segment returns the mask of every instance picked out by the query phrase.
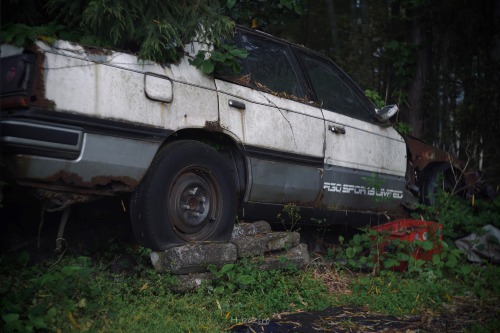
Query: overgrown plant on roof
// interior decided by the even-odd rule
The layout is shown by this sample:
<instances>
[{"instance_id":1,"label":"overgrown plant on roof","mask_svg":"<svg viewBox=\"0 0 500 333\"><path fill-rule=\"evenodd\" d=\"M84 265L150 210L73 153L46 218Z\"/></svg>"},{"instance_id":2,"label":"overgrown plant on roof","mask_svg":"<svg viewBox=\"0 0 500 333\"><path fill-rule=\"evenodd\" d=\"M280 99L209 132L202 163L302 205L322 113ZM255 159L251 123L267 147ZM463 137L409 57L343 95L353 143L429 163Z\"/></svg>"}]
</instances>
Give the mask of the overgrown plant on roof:
<instances>
[{"instance_id":1,"label":"overgrown plant on roof","mask_svg":"<svg viewBox=\"0 0 500 333\"><path fill-rule=\"evenodd\" d=\"M111 48L136 53L140 59L154 61L160 63L169 63L178 61L184 55L184 45L196 40L202 41L215 49L230 40L236 23L240 23L250 26L251 22L274 23L279 22L280 18L291 13L298 14L302 13L301 0L248 1L242 0L224 0L169 1L147 0L142 1L126 0L113 1L107 0L81 0L77 1L51 0L38 1L32 0L11 0L2 3L2 12L0 37L1 43L9 43L19 46L24 46L39 39L51 42L58 38L80 43L84 45ZM236 62L230 60L241 57L242 53L227 47L218 52L201 54L193 64L206 73L212 73L213 63L221 63L234 70L238 69ZM280 12L271 19L271 14Z\"/></svg>"}]
</instances>

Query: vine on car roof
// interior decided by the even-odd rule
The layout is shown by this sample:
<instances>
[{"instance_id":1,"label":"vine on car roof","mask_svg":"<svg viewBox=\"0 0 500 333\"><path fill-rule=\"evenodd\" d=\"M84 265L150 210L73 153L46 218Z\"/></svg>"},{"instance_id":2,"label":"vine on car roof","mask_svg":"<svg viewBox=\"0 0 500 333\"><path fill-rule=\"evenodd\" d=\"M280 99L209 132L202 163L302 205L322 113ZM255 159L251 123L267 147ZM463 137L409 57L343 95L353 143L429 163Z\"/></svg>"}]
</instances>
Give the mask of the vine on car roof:
<instances>
[{"instance_id":1,"label":"vine on car roof","mask_svg":"<svg viewBox=\"0 0 500 333\"><path fill-rule=\"evenodd\" d=\"M24 46L40 38L49 43L57 39L64 39L85 45L117 49L134 53L141 59L154 61L160 63L170 63L178 61L184 55L184 45L196 40L201 41L216 49L225 42L230 41L236 23L249 25L258 21L262 24L271 23L290 12L297 14L302 13L301 0L278 0L270 1L248 0L225 0L169 1L147 0L140 1L130 0L80 0L76 1L56 0L11 0L2 5L2 12L0 36L1 42ZM222 47L222 52L204 53L194 64L206 73L212 72L211 65L221 63L228 64L233 70L238 68L235 60L244 53ZM224 59L216 58L222 54Z\"/></svg>"}]
</instances>

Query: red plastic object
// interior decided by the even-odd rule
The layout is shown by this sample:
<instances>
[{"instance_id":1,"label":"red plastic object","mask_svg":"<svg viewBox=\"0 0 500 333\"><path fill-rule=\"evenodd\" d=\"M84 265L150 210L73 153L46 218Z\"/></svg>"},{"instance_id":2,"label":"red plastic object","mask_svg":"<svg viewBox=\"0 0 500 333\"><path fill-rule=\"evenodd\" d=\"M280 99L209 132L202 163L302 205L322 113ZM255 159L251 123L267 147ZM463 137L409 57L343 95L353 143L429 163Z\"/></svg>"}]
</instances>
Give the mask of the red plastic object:
<instances>
[{"instance_id":1,"label":"red plastic object","mask_svg":"<svg viewBox=\"0 0 500 333\"><path fill-rule=\"evenodd\" d=\"M372 227L372 229L387 237L390 240L396 240L407 241L412 243L416 240L424 241L426 240L430 240L434 241L434 247L430 250L426 251L419 246L415 246L412 255L415 259L419 259L428 261L432 260L433 255L441 253L441 246L440 242L442 239L442 224L433 222L410 219L400 219L395 221ZM382 245L380 249L380 254L390 251L389 242L382 242ZM407 269L408 263L404 262L397 266L391 269L398 271L403 271Z\"/></svg>"}]
</instances>

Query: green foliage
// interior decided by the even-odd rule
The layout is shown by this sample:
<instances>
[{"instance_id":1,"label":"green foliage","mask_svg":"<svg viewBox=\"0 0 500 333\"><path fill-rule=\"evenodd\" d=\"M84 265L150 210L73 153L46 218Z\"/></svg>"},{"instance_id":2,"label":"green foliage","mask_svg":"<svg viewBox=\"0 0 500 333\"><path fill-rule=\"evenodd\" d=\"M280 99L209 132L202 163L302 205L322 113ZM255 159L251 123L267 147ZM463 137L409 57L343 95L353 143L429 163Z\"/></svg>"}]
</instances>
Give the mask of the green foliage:
<instances>
[{"instance_id":1,"label":"green foliage","mask_svg":"<svg viewBox=\"0 0 500 333\"><path fill-rule=\"evenodd\" d=\"M344 267L350 270L363 271L369 271L375 276L388 274L389 270L403 271L410 275L432 272L435 277L443 277L449 273L456 274L463 273L465 258L462 251L450 246L445 242L439 240L439 233L426 240L417 240L410 242L403 238L389 237L389 232L380 232L370 228L365 228L346 243L343 238L338 239L340 246L331 254L340 260ZM422 260L429 257L429 261Z\"/></svg>"},{"instance_id":2,"label":"green foliage","mask_svg":"<svg viewBox=\"0 0 500 333\"><path fill-rule=\"evenodd\" d=\"M402 135L407 135L412 133L413 129L411 125L411 124L405 122L399 121L394 126L395 129Z\"/></svg>"},{"instance_id":3,"label":"green foliage","mask_svg":"<svg viewBox=\"0 0 500 333\"><path fill-rule=\"evenodd\" d=\"M208 291L217 294L223 294L227 292L243 291L250 292L259 292L266 293L271 291L271 290L279 280L283 274L293 274L297 272L296 268L291 266L286 270L289 272L282 272L277 270L265 271L258 269L258 259L251 261L243 258L238 264L225 264L219 271L213 265L209 266L209 270L214 274L215 278L213 286L209 287Z\"/></svg>"},{"instance_id":4,"label":"green foliage","mask_svg":"<svg viewBox=\"0 0 500 333\"><path fill-rule=\"evenodd\" d=\"M341 268L341 274L349 275L351 293L345 294L329 293L323 280L318 279L318 273L329 269L312 264L307 272L292 269L265 271L258 269L259 260L247 259L235 264L225 265L219 269L211 268L216 278L212 283L202 286L195 291L181 294L170 290L176 283L176 278L166 274L159 274L147 265L128 273L113 273L108 270L107 258L113 258L121 249L115 249L92 262L86 257L71 257L59 258L34 264L26 252L14 257L0 257L0 323L4 332L55 331L145 331L184 332L193 331L220 332L234 325L236 318L256 318L264 323L275 313L286 311L319 310L329 306L342 304L366 306L373 310L396 315L417 314L422 310L436 308L452 299L453 295L477 295L483 303L498 298L500 287L498 280L500 268L495 266L482 267L464 264L462 254L455 255L452 250L443 249L443 253L457 257L456 263L449 262L441 256L438 263L427 263L419 270L401 273L383 269L379 275L355 274ZM342 241L343 246L354 247L368 240L362 233L354 243ZM149 251L139 248L140 262L146 261ZM440 276L433 265L445 263ZM353 249L353 258L364 250ZM430 244L422 243L421 247L428 248ZM337 283L335 279L327 281Z\"/></svg>"},{"instance_id":5,"label":"green foliage","mask_svg":"<svg viewBox=\"0 0 500 333\"><path fill-rule=\"evenodd\" d=\"M385 46L389 53L387 56L393 60L392 65L400 85L404 87L409 85L413 79L415 75L417 60L417 46L411 43L402 42L395 40L391 40Z\"/></svg>"},{"instance_id":6,"label":"green foliage","mask_svg":"<svg viewBox=\"0 0 500 333\"><path fill-rule=\"evenodd\" d=\"M61 319L86 307L86 299L94 297L100 292L99 286L91 285L88 282L91 276L90 261L88 257L79 257L65 265L50 267L46 267L46 273L40 273L36 270L27 266L29 258L26 254L21 254L14 263L10 262L9 265L15 265L11 277L7 278L5 270L6 261L2 260L2 281L1 292L6 294L0 302L1 308L1 314L5 331L28 331L44 329L52 330L60 324Z\"/></svg>"},{"instance_id":7,"label":"green foliage","mask_svg":"<svg viewBox=\"0 0 500 333\"><path fill-rule=\"evenodd\" d=\"M149 331L154 332L221 331L234 324L230 318L268 318L275 312L305 309L320 309L332 304L325 285L314 279L311 274L302 272L290 267L284 270L262 271L258 269L258 261L244 260L237 264L226 265L219 270L212 268L216 279L213 283L201 287L196 291L179 294L170 290L177 284L176 278L166 274L158 274L150 266L140 264L148 258L148 251L144 249L134 252L139 259L139 270L133 269L123 273L112 273L108 261L124 249L116 248L102 254L99 260L93 262L87 257L66 257L33 264L26 253L13 257L0 257L0 323L3 332L60 331Z\"/></svg>"},{"instance_id":8,"label":"green foliage","mask_svg":"<svg viewBox=\"0 0 500 333\"><path fill-rule=\"evenodd\" d=\"M372 100L377 108L382 108L384 105L385 107L385 102L382 98L377 91L367 89L366 91L365 89L365 95Z\"/></svg>"},{"instance_id":9,"label":"green foliage","mask_svg":"<svg viewBox=\"0 0 500 333\"><path fill-rule=\"evenodd\" d=\"M282 24L285 17L290 17L294 15L302 15L303 11L302 0L277 0L273 1L261 0L228 0L226 6L226 14L235 20L239 24L245 25L253 28L265 26L269 24L278 25Z\"/></svg>"},{"instance_id":10,"label":"green foliage","mask_svg":"<svg viewBox=\"0 0 500 333\"><path fill-rule=\"evenodd\" d=\"M384 181L378 174L374 173L370 173L372 174L368 177L361 177L363 181L367 182L367 191L374 191L375 193L380 192L381 189L384 184ZM374 203L381 203L386 202L390 199L388 198L389 197L376 195L372 198Z\"/></svg>"},{"instance_id":11,"label":"green foliage","mask_svg":"<svg viewBox=\"0 0 500 333\"><path fill-rule=\"evenodd\" d=\"M274 311L295 310L313 308L323 308L331 303L326 292L326 286L313 279L309 273L304 273L291 266L283 270L274 270L264 271L259 269L260 258L243 259L236 264L226 264L220 270L211 265L210 270L214 275L216 279L201 292L226 299L226 311L230 311L239 317L260 317L264 314L270 316ZM255 313L256 309L260 309L260 313Z\"/></svg>"},{"instance_id":12,"label":"green foliage","mask_svg":"<svg viewBox=\"0 0 500 333\"><path fill-rule=\"evenodd\" d=\"M339 245L331 251L330 256L337 258L337 269L349 272L356 271L372 273L360 275L356 278L352 288L353 293L345 297L344 301L349 304L368 305L372 309L398 315L413 314L429 308L437 308L444 302L452 301L452 295L466 295L476 297L487 303L495 299L500 291L500 283L496 280L500 271L499 266L482 266L469 263L463 251L448 243L439 239L439 233L432 235L428 240L411 242L395 237L390 238L387 233L374 231L368 227L348 241L339 236ZM487 223L498 224L500 211L498 201L489 202L477 201L472 205L446 193L438 193L437 207L428 207L426 212L432 212L437 222L443 223L443 232L446 238L472 232ZM497 324L493 321L492 327Z\"/></svg>"},{"instance_id":13,"label":"green foliage","mask_svg":"<svg viewBox=\"0 0 500 333\"><path fill-rule=\"evenodd\" d=\"M241 70L241 66L238 60L243 59L247 57L247 51L243 49L238 48L234 45L230 45L222 44L216 49L209 51L202 51L198 52L194 59L190 60L190 63L206 74L210 74L214 72L215 68L218 66L222 68L229 68L234 73L239 73Z\"/></svg>"},{"instance_id":14,"label":"green foliage","mask_svg":"<svg viewBox=\"0 0 500 333\"><path fill-rule=\"evenodd\" d=\"M296 228L297 225L300 221L301 217L300 212L300 208L294 203L287 203L283 208L283 213L285 214L279 213L278 213L277 217L281 222L286 229L287 230L291 231L295 231L300 230ZM286 216L283 215L286 214Z\"/></svg>"},{"instance_id":15,"label":"green foliage","mask_svg":"<svg viewBox=\"0 0 500 333\"><path fill-rule=\"evenodd\" d=\"M427 308L436 308L444 302L448 300L449 295L453 290L453 285L452 281L446 279L429 281L423 276L409 278L395 272L388 272L386 275L375 278L365 277L360 277L356 279L353 289L353 294L346 297L344 301L354 305L365 306L369 304L370 309L395 315L405 315L418 313Z\"/></svg>"},{"instance_id":16,"label":"green foliage","mask_svg":"<svg viewBox=\"0 0 500 333\"><path fill-rule=\"evenodd\" d=\"M98 46L134 52L142 59L163 63L177 62L184 53L184 45L196 41L204 42L211 51L200 51L191 63L208 75L212 73L218 63L236 72L241 68L237 60L246 57L246 51L237 48L233 45L226 45L224 41L230 40L235 26L233 19L243 22L245 17L252 20L272 21L289 13L301 14L301 0L253 1L222 1L216 0L191 2L187 1L159 1L147 0L143 1L125 0L116 1L102 0L84 0L76 1L54 0L46 0L36 6L39 10L34 18L17 15L4 15L0 37L2 41L20 46L25 46L39 39L51 42L59 38L91 46ZM12 0L5 12L15 12L15 7L35 6L31 0Z\"/></svg>"},{"instance_id":17,"label":"green foliage","mask_svg":"<svg viewBox=\"0 0 500 333\"><path fill-rule=\"evenodd\" d=\"M366 182L367 182L368 186L376 190L380 190L382 187L384 183L384 180L377 175L379 174L373 173L368 177L362 177L362 180Z\"/></svg>"},{"instance_id":18,"label":"green foliage","mask_svg":"<svg viewBox=\"0 0 500 333\"><path fill-rule=\"evenodd\" d=\"M421 215L425 220L438 222L443 224L443 234L446 239L456 239L460 237L464 237L472 233L480 233L482 226L490 224L500 229L500 196L492 201L480 200L480 199L469 202L454 194L446 192L439 188L435 196L435 204L431 206L420 205L418 213L413 213L414 217L419 218Z\"/></svg>"},{"instance_id":19,"label":"green foliage","mask_svg":"<svg viewBox=\"0 0 500 333\"><path fill-rule=\"evenodd\" d=\"M497 295L500 290L500 285L493 277L500 272L500 267L492 266L486 268L468 263L462 251L437 239L411 242L397 239L389 240L384 233L379 233L365 228L363 233L354 236L352 240L346 242L343 238L339 240L339 247L331 254L337 258L337 268L343 271L368 271L372 274L358 275L353 284L351 295L346 295L343 299L347 304L368 305L371 309L397 315L412 314L417 313L424 309L437 308L444 302L450 301L453 294L468 294L489 301L493 295ZM438 250L433 255L431 260L423 260L414 256L417 250L421 254L431 250Z\"/></svg>"},{"instance_id":20,"label":"green foliage","mask_svg":"<svg viewBox=\"0 0 500 333\"><path fill-rule=\"evenodd\" d=\"M174 62L182 56L184 44L191 42L196 38L205 42L210 45L218 45L222 39L230 36L234 28L234 23L226 16L222 14L220 2L216 1L196 1L196 3L181 2L135 1L131 0L109 1L98 0L78 1L46 0L43 11L38 15L47 17L44 22L31 28L23 24L23 29L17 24L22 22L11 22L9 17L2 28L2 40L9 42L13 40L18 45L25 44L43 36L64 38L81 43L93 41L98 46L109 47L137 52L139 58L151 60L161 63ZM18 4L24 1L13 1Z\"/></svg>"},{"instance_id":21,"label":"green foliage","mask_svg":"<svg viewBox=\"0 0 500 333\"><path fill-rule=\"evenodd\" d=\"M22 23L12 23L4 25L0 33L0 40L4 43L8 43L20 47L25 46L39 39L49 42L53 42L58 34L64 33L65 26L52 22L48 24L40 26L32 27Z\"/></svg>"},{"instance_id":22,"label":"green foliage","mask_svg":"<svg viewBox=\"0 0 500 333\"><path fill-rule=\"evenodd\" d=\"M238 289L243 289L250 288L256 285L256 279L253 273L253 268L245 261L243 265L229 264L225 264L219 271L213 265L209 266L209 270L213 273L216 278L215 287L208 289L218 294L222 294L225 292L233 292Z\"/></svg>"}]
</instances>

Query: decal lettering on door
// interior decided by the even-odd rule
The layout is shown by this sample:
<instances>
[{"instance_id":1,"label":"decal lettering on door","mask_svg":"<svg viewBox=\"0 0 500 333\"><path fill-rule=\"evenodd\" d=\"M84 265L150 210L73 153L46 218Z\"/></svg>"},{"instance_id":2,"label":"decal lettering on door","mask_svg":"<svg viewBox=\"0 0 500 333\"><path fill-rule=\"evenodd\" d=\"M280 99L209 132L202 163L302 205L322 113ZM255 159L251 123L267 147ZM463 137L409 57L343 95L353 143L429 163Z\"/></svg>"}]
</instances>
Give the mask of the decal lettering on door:
<instances>
[{"instance_id":1,"label":"decal lettering on door","mask_svg":"<svg viewBox=\"0 0 500 333\"><path fill-rule=\"evenodd\" d=\"M355 185L348 184L334 183L325 182L323 188L329 192L334 192L338 193L359 195L379 197L383 197L397 199L403 199L403 191L390 189L370 187Z\"/></svg>"}]
</instances>

